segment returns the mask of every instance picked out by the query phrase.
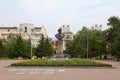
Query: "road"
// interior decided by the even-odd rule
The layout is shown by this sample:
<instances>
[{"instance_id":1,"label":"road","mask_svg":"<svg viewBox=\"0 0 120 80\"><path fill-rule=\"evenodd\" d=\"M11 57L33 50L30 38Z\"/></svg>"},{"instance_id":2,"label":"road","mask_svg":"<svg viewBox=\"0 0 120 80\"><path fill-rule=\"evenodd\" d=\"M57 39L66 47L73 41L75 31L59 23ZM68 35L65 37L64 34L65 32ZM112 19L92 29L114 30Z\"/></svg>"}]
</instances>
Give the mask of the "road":
<instances>
[{"instance_id":1,"label":"road","mask_svg":"<svg viewBox=\"0 0 120 80\"><path fill-rule=\"evenodd\" d=\"M111 64L114 65L112 66L117 68L85 68L77 67L78 68L72 67L74 68L70 67L67 68L63 67L5 67L12 63L17 62L19 61L17 60L0 60L0 80L120 80L120 62L110 61L102 61L102 62Z\"/></svg>"}]
</instances>

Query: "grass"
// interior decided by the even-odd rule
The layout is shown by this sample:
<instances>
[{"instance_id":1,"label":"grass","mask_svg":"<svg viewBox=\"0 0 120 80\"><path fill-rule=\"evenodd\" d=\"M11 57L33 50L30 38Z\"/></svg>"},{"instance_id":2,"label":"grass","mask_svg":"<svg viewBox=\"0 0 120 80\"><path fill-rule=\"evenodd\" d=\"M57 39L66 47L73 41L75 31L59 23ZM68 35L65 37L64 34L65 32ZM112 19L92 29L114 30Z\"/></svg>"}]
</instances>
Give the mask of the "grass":
<instances>
[{"instance_id":1,"label":"grass","mask_svg":"<svg viewBox=\"0 0 120 80\"><path fill-rule=\"evenodd\" d=\"M12 65L10 66L84 66L97 67L112 67L112 65L99 62L91 61L91 60L77 59L63 60L51 60L45 59L41 59L39 60L32 60L24 61L10 64Z\"/></svg>"}]
</instances>

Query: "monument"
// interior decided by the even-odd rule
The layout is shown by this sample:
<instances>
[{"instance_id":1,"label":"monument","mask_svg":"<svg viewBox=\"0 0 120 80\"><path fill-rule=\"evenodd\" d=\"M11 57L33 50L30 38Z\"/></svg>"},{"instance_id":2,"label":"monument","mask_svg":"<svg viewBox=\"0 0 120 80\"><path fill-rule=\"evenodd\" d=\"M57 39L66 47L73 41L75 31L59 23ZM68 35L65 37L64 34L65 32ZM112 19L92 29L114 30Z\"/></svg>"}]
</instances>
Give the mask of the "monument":
<instances>
[{"instance_id":1,"label":"monument","mask_svg":"<svg viewBox=\"0 0 120 80\"><path fill-rule=\"evenodd\" d=\"M62 33L62 29L60 28L59 27L58 32L55 36L58 40L56 42L57 46L57 50L56 51L57 55L56 58L64 58L63 49L63 40L61 39L63 39L65 35Z\"/></svg>"}]
</instances>

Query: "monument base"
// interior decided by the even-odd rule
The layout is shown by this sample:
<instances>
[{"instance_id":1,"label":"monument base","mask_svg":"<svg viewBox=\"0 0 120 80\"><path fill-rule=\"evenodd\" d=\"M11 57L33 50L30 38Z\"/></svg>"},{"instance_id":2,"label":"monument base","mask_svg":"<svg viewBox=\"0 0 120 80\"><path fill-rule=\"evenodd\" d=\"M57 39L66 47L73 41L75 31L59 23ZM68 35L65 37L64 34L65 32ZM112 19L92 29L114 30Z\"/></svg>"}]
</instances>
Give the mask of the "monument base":
<instances>
[{"instance_id":1,"label":"monument base","mask_svg":"<svg viewBox=\"0 0 120 80\"><path fill-rule=\"evenodd\" d=\"M56 56L52 57L51 56L51 60L69 60L69 58L65 58L64 55L63 53L63 55L57 54Z\"/></svg>"},{"instance_id":2,"label":"monument base","mask_svg":"<svg viewBox=\"0 0 120 80\"><path fill-rule=\"evenodd\" d=\"M63 54L59 54L54 58L64 58L64 55Z\"/></svg>"},{"instance_id":3,"label":"monument base","mask_svg":"<svg viewBox=\"0 0 120 80\"><path fill-rule=\"evenodd\" d=\"M63 49L63 41L62 40L58 40L57 43L57 51L56 49L57 54L56 58L64 58Z\"/></svg>"}]
</instances>

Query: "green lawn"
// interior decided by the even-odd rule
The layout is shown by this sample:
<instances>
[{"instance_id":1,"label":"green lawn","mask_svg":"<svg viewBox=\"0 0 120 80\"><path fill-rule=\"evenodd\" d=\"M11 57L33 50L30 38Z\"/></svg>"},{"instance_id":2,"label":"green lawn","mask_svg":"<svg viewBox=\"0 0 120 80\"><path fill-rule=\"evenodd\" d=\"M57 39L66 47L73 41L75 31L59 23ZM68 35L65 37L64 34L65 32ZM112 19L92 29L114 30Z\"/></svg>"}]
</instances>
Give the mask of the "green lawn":
<instances>
[{"instance_id":1,"label":"green lawn","mask_svg":"<svg viewBox=\"0 0 120 80\"><path fill-rule=\"evenodd\" d=\"M112 67L112 65L108 64L100 63L102 62L97 62L89 60L81 59L77 59L63 60L53 60L45 59L41 59L39 60L30 60L16 63L12 63L11 66L88 66L93 67L91 66L96 67Z\"/></svg>"}]
</instances>

